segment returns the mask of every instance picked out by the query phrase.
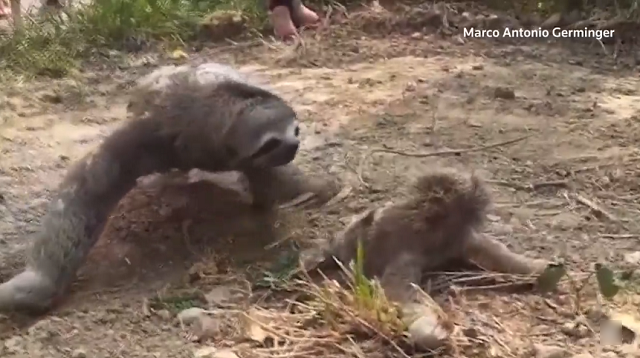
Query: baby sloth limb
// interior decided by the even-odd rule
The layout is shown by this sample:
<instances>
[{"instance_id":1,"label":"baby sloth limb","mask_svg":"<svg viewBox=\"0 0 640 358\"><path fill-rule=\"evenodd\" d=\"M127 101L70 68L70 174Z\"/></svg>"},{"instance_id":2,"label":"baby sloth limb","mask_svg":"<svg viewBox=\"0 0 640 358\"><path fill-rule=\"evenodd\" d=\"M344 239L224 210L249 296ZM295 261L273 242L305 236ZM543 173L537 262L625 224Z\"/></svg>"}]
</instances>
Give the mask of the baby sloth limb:
<instances>
[{"instance_id":1,"label":"baby sloth limb","mask_svg":"<svg viewBox=\"0 0 640 358\"><path fill-rule=\"evenodd\" d=\"M503 273L527 275L534 274L540 274L544 271L548 264L547 260L533 259L511 251L507 246L486 234L475 233L465 242L464 255L464 259L486 270Z\"/></svg>"},{"instance_id":2,"label":"baby sloth limb","mask_svg":"<svg viewBox=\"0 0 640 358\"><path fill-rule=\"evenodd\" d=\"M28 250L25 270L0 286L0 311L22 311L28 313L45 313L65 294L88 253L100 236L111 212L123 196L135 186L138 178L155 173L165 173L173 169L188 171L195 168L211 172L230 171L241 171L256 167L267 173L271 168L289 164L296 155L299 145L296 113L281 98L270 92L246 83L227 79L214 83L193 85L189 83L176 81L159 104L149 106L143 115L130 121L106 138L93 154L87 156L74 165L68 172L50 203L48 210Z\"/></svg>"},{"instance_id":3,"label":"baby sloth limb","mask_svg":"<svg viewBox=\"0 0 640 358\"><path fill-rule=\"evenodd\" d=\"M419 288L425 263L423 257L410 253L404 253L390 262L385 269L380 282L387 298L400 304L402 319L407 328L411 342L422 349L434 350L442 346L450 335L453 327L447 320L445 314L436 302Z\"/></svg>"}]
</instances>

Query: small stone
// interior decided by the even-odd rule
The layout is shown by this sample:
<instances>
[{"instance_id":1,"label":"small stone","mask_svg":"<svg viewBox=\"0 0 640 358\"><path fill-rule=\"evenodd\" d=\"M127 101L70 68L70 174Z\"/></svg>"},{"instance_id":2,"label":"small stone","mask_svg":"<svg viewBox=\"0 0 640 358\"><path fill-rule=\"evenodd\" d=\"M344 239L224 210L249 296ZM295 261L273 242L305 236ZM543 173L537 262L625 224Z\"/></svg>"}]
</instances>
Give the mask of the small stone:
<instances>
[{"instance_id":1,"label":"small stone","mask_svg":"<svg viewBox=\"0 0 640 358\"><path fill-rule=\"evenodd\" d=\"M165 309L161 309L163 310L159 310L156 312L158 316L159 316L163 319L167 320L171 319L171 313L167 310Z\"/></svg>"},{"instance_id":2,"label":"small stone","mask_svg":"<svg viewBox=\"0 0 640 358\"><path fill-rule=\"evenodd\" d=\"M217 349L214 347L205 347L197 350L193 354L195 358L239 358L232 350L228 349Z\"/></svg>"},{"instance_id":3,"label":"small stone","mask_svg":"<svg viewBox=\"0 0 640 358\"><path fill-rule=\"evenodd\" d=\"M512 100L516 98L514 90L512 88L504 87L496 87L494 91L494 97L499 99Z\"/></svg>"},{"instance_id":4,"label":"small stone","mask_svg":"<svg viewBox=\"0 0 640 358\"><path fill-rule=\"evenodd\" d=\"M87 353L85 349L80 348L73 350L73 351L71 355L72 358L85 358L87 357Z\"/></svg>"},{"instance_id":5,"label":"small stone","mask_svg":"<svg viewBox=\"0 0 640 358\"><path fill-rule=\"evenodd\" d=\"M408 331L411 342L420 349L433 350L437 349L443 346L450 335L440 321L439 315L432 308L423 304L411 303L406 304L402 307L404 323L408 325Z\"/></svg>"},{"instance_id":6,"label":"small stone","mask_svg":"<svg viewBox=\"0 0 640 358\"><path fill-rule=\"evenodd\" d=\"M558 26L558 25L562 20L562 14L560 13L554 13L541 24L540 27L544 29L550 29Z\"/></svg>"},{"instance_id":7,"label":"small stone","mask_svg":"<svg viewBox=\"0 0 640 358\"><path fill-rule=\"evenodd\" d=\"M485 67L481 64L477 64L472 66L472 70L477 71L483 70L484 68Z\"/></svg>"},{"instance_id":8,"label":"small stone","mask_svg":"<svg viewBox=\"0 0 640 358\"><path fill-rule=\"evenodd\" d=\"M228 349L220 349L222 350L218 350L213 357L214 358L238 358L238 357L232 350Z\"/></svg>"},{"instance_id":9,"label":"small stone","mask_svg":"<svg viewBox=\"0 0 640 358\"><path fill-rule=\"evenodd\" d=\"M18 336L14 336L14 337L9 338L4 341L4 347L7 353L17 354L24 350L25 349L21 349L23 339L22 338Z\"/></svg>"},{"instance_id":10,"label":"small stone","mask_svg":"<svg viewBox=\"0 0 640 358\"><path fill-rule=\"evenodd\" d=\"M637 252L629 253L624 255L624 260L628 263L633 265L637 265L640 264L640 251L635 251Z\"/></svg>"},{"instance_id":11,"label":"small stone","mask_svg":"<svg viewBox=\"0 0 640 358\"><path fill-rule=\"evenodd\" d=\"M211 358L215 357L215 354L218 350L214 347L206 347L196 350L193 354L195 358Z\"/></svg>"},{"instance_id":12,"label":"small stone","mask_svg":"<svg viewBox=\"0 0 640 358\"><path fill-rule=\"evenodd\" d=\"M210 291L205 295L205 299L210 307L217 306L223 306L228 303L234 296L232 291L230 287L226 286L218 286Z\"/></svg>"},{"instance_id":13,"label":"small stone","mask_svg":"<svg viewBox=\"0 0 640 358\"><path fill-rule=\"evenodd\" d=\"M414 32L411 36L412 39L416 39L417 40L422 39L423 36L422 35L420 32Z\"/></svg>"},{"instance_id":14,"label":"small stone","mask_svg":"<svg viewBox=\"0 0 640 358\"><path fill-rule=\"evenodd\" d=\"M550 346L539 344L534 344L533 351L534 349L534 354L536 358L563 358L567 356L567 351L563 348L555 346Z\"/></svg>"},{"instance_id":15,"label":"small stone","mask_svg":"<svg viewBox=\"0 0 640 358\"><path fill-rule=\"evenodd\" d=\"M220 331L221 326L220 321L207 316L200 316L194 324L192 330L194 334L200 342L215 338L215 337Z\"/></svg>"},{"instance_id":16,"label":"small stone","mask_svg":"<svg viewBox=\"0 0 640 358\"><path fill-rule=\"evenodd\" d=\"M183 310L177 314L177 320L183 324L189 325L195 322L202 317L206 315L206 311L204 309L196 307L193 307Z\"/></svg>"},{"instance_id":17,"label":"small stone","mask_svg":"<svg viewBox=\"0 0 640 358\"><path fill-rule=\"evenodd\" d=\"M414 82L408 82L405 87L405 91L408 92L414 92L416 90L417 86L418 85Z\"/></svg>"}]
</instances>

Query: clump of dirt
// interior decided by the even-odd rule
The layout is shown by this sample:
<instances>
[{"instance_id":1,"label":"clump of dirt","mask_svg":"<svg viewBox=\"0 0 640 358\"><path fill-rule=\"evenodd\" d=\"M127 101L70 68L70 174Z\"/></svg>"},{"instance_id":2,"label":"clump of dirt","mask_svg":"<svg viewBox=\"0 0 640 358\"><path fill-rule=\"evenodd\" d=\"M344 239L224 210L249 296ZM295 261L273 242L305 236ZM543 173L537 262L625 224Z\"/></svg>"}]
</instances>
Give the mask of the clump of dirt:
<instances>
[{"instance_id":1,"label":"clump of dirt","mask_svg":"<svg viewBox=\"0 0 640 358\"><path fill-rule=\"evenodd\" d=\"M275 336L279 348L311 338L340 344L343 352L362 351L374 356L401 356L397 348L373 332L365 330L370 340L358 340L362 332L343 331L338 340L317 323L315 308L292 312L291 294L276 291L276 264L286 261L292 247L308 247L342 229L348 216L371 206L404 197L415 176L435 166L456 166L479 171L491 182L496 204L486 230L516 251L533 257L562 258L579 279L591 270L594 262L602 261L619 270L633 268L628 258L639 250L638 186L634 179L640 174L640 154L635 146L640 134L639 79L613 67L614 62L592 49L576 45L561 47L531 40L507 45L480 39L463 39L413 28L380 38L347 21L320 30L295 47L256 43L205 49L190 60L213 58L236 64L266 80L296 108L303 123L304 144L297 161L308 172L337 177L354 189L344 200L328 208L280 213L274 217L255 217L234 201L233 194L201 183L178 189L169 197L137 189L123 200L64 307L25 330L10 319L0 321L3 338L0 351L6 357L94 356L173 357L205 354L212 341L195 339L175 321L175 313L192 306L207 306L227 324L213 338L215 347L235 349L241 357L278 355L278 349L265 340L245 342L239 314L255 304L276 322L295 322L296 331L262 329ZM0 212L0 277L5 280L21 266L20 258L28 233L36 230L50 191L54 190L66 168L126 119L126 97L119 88L141 68L127 68L103 83L103 92L88 94L88 105L67 106L42 95L47 89L25 87L13 94L1 115L14 118L0 125ZM467 354L528 355L534 343L538 353L559 345L568 354L588 353L601 343L598 334L584 326L572 289L565 287L547 297L532 293L506 293L490 287L458 290L443 297L442 305L467 338L459 349ZM376 147L414 153L476 148L525 136L531 136L512 145L422 157L375 154L361 167L361 157ZM185 289L206 293L232 283L245 295L224 305L212 304L202 296L179 296ZM621 311L635 310L640 301L633 278L624 293L606 305ZM590 307L596 293L584 291L582 308ZM618 346L605 348L614 354L631 354ZM310 356L311 344L297 356Z\"/></svg>"}]
</instances>

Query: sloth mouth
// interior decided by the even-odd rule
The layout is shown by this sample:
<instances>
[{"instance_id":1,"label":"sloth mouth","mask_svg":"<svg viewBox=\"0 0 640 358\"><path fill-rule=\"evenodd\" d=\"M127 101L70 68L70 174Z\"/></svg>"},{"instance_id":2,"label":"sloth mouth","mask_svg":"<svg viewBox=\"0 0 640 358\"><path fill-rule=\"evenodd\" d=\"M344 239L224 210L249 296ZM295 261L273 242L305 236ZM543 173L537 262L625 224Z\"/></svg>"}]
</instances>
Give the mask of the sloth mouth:
<instances>
[{"instance_id":1,"label":"sloth mouth","mask_svg":"<svg viewBox=\"0 0 640 358\"><path fill-rule=\"evenodd\" d=\"M279 139L271 138L261 148L250 157L253 162L267 166L281 166L290 163L295 157L299 147L299 143L285 143Z\"/></svg>"},{"instance_id":2,"label":"sloth mouth","mask_svg":"<svg viewBox=\"0 0 640 358\"><path fill-rule=\"evenodd\" d=\"M281 145L281 141L278 139L272 138L267 141L259 150L252 155L251 154L251 159L256 159L266 155L276 150Z\"/></svg>"}]
</instances>

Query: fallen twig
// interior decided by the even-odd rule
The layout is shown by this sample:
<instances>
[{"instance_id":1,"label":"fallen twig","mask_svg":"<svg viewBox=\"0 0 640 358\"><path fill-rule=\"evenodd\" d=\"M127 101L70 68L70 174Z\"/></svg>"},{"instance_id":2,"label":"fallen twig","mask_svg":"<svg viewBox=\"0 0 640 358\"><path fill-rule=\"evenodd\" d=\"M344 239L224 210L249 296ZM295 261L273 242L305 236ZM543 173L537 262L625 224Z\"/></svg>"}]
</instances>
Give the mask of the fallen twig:
<instances>
[{"instance_id":1,"label":"fallen twig","mask_svg":"<svg viewBox=\"0 0 640 358\"><path fill-rule=\"evenodd\" d=\"M325 206L328 207L332 206L342 201L348 197L351 193L353 189L351 186L347 185L337 194L326 203Z\"/></svg>"},{"instance_id":2,"label":"fallen twig","mask_svg":"<svg viewBox=\"0 0 640 358\"><path fill-rule=\"evenodd\" d=\"M406 157L423 158L436 156L455 155L485 150L516 143L524 140L532 136L532 133L521 137L488 145L475 147L466 149L450 149L426 153L410 153L397 150L380 148L371 150L364 155L358 167L357 173L358 179L366 188L370 186L363 180L362 173L367 159L374 154L379 153L383 153L394 154Z\"/></svg>"},{"instance_id":3,"label":"fallen twig","mask_svg":"<svg viewBox=\"0 0 640 358\"><path fill-rule=\"evenodd\" d=\"M596 215L600 217L604 217L613 222L620 222L620 220L616 217L597 204L590 200L579 194L574 193L572 196L577 202L586 206L592 210Z\"/></svg>"},{"instance_id":4,"label":"fallen twig","mask_svg":"<svg viewBox=\"0 0 640 358\"><path fill-rule=\"evenodd\" d=\"M279 204L279 209L283 210L291 208L300 206L302 204L307 202L316 196L316 194L311 192L306 192L308 193L304 193L289 201L280 205Z\"/></svg>"},{"instance_id":5,"label":"fallen twig","mask_svg":"<svg viewBox=\"0 0 640 358\"><path fill-rule=\"evenodd\" d=\"M526 184L515 183L506 181L492 180L487 180L487 183L495 184L504 186L512 188L517 190L530 191L535 191L543 188L550 187L566 188L569 182L566 180L561 180L542 182Z\"/></svg>"},{"instance_id":6,"label":"fallen twig","mask_svg":"<svg viewBox=\"0 0 640 358\"><path fill-rule=\"evenodd\" d=\"M601 238L618 239L632 239L639 238L640 236L640 235L632 234L601 234L600 236Z\"/></svg>"}]
</instances>

